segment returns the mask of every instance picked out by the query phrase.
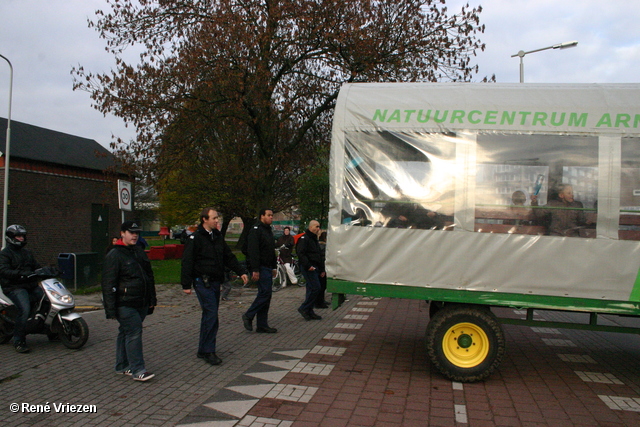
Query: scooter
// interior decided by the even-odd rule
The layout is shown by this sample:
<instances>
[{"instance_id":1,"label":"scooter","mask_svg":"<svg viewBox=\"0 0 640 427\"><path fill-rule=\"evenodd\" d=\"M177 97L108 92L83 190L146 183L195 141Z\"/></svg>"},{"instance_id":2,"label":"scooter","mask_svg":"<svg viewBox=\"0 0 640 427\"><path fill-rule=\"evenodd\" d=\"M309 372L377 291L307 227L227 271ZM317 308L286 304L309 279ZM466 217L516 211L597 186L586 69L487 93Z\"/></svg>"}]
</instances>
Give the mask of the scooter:
<instances>
[{"instance_id":1,"label":"scooter","mask_svg":"<svg viewBox=\"0 0 640 427\"><path fill-rule=\"evenodd\" d=\"M89 335L89 330L86 322L78 313L74 313L75 304L73 296L57 278L60 272L56 267L44 267L35 271L29 278L37 279L44 295L40 300L33 303L27 325L27 334L46 334L52 342L59 340L69 349L79 349L87 342ZM3 294L0 289L0 344L8 341L12 338L17 314L17 308L10 299Z\"/></svg>"}]
</instances>

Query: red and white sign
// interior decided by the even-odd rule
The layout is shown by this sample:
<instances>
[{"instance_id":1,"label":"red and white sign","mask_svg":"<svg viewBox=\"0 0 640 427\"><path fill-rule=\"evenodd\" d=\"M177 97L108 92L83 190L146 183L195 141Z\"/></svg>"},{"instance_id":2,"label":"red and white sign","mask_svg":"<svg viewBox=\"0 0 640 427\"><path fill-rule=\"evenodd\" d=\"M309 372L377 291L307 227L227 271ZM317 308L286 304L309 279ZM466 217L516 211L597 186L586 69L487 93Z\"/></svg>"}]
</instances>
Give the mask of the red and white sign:
<instances>
[{"instance_id":1,"label":"red and white sign","mask_svg":"<svg viewBox=\"0 0 640 427\"><path fill-rule=\"evenodd\" d=\"M121 210L132 211L132 200L131 183L123 180L118 180L118 187L119 207Z\"/></svg>"}]
</instances>

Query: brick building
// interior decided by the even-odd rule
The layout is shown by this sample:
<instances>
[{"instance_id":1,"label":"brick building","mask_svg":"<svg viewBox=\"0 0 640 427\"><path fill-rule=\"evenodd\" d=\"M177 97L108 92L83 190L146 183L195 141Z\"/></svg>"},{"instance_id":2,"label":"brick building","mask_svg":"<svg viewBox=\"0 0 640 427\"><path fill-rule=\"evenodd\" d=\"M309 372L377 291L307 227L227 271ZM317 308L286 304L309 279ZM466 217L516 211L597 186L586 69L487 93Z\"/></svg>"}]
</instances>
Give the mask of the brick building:
<instances>
[{"instance_id":1,"label":"brick building","mask_svg":"<svg viewBox=\"0 0 640 427\"><path fill-rule=\"evenodd\" d=\"M11 120L10 165L7 225L20 224L25 226L28 232L28 246L42 265L57 264L58 253L98 253L101 260L109 241L109 236L118 235L122 215L118 205L117 180L128 178L115 172L115 158L109 151L94 140L71 135ZM0 118L0 182L4 183L7 118ZM0 210L4 203L0 198Z\"/></svg>"}]
</instances>

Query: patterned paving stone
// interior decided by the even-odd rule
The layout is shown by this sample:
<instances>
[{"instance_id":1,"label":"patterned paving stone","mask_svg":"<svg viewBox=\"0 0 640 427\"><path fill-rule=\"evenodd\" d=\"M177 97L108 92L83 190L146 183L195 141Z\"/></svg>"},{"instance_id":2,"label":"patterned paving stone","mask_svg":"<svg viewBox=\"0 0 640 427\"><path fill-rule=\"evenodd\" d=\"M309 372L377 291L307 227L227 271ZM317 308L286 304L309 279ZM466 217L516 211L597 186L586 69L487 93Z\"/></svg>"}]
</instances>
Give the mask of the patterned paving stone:
<instances>
[{"instance_id":1,"label":"patterned paving stone","mask_svg":"<svg viewBox=\"0 0 640 427\"><path fill-rule=\"evenodd\" d=\"M288 359L290 360L270 361L266 361L260 362L266 365L275 367L283 369L290 370L299 362L299 359Z\"/></svg>"},{"instance_id":2,"label":"patterned paving stone","mask_svg":"<svg viewBox=\"0 0 640 427\"><path fill-rule=\"evenodd\" d=\"M309 352L313 354L327 355L338 356L342 356L347 349L344 347L319 346L318 346L316 346Z\"/></svg>"},{"instance_id":3,"label":"patterned paving stone","mask_svg":"<svg viewBox=\"0 0 640 427\"><path fill-rule=\"evenodd\" d=\"M613 396L599 395L598 397L611 409L616 410L627 411L640 412L640 398L638 397L633 398L629 397Z\"/></svg>"},{"instance_id":4,"label":"patterned paving stone","mask_svg":"<svg viewBox=\"0 0 640 427\"><path fill-rule=\"evenodd\" d=\"M353 330L361 329L363 325L362 323L338 323L335 327L335 329L355 329Z\"/></svg>"},{"instance_id":5,"label":"patterned paving stone","mask_svg":"<svg viewBox=\"0 0 640 427\"><path fill-rule=\"evenodd\" d=\"M238 427L290 427L293 423L290 421L285 421L269 418L263 417L247 416L240 420L237 424Z\"/></svg>"},{"instance_id":6,"label":"patterned paving stone","mask_svg":"<svg viewBox=\"0 0 640 427\"><path fill-rule=\"evenodd\" d=\"M569 347L576 347L576 344L570 340L560 339L553 339L543 338L542 341L546 344L550 346Z\"/></svg>"},{"instance_id":7,"label":"patterned paving stone","mask_svg":"<svg viewBox=\"0 0 640 427\"><path fill-rule=\"evenodd\" d=\"M246 373L245 375L274 382L275 383L279 382L282 378L290 372L287 370L278 370L280 371L258 372L250 373Z\"/></svg>"},{"instance_id":8,"label":"patterned paving stone","mask_svg":"<svg viewBox=\"0 0 640 427\"><path fill-rule=\"evenodd\" d=\"M370 317L368 315L350 314L344 316L344 319L347 320L366 320Z\"/></svg>"},{"instance_id":9,"label":"patterned paving stone","mask_svg":"<svg viewBox=\"0 0 640 427\"><path fill-rule=\"evenodd\" d=\"M458 404L454 405L455 411L455 418L456 422L465 424L468 423L467 410L465 405L456 405Z\"/></svg>"},{"instance_id":10,"label":"patterned paving stone","mask_svg":"<svg viewBox=\"0 0 640 427\"><path fill-rule=\"evenodd\" d=\"M273 354L276 354L285 356L293 358L301 359L310 351L308 350L283 350L281 351L273 351Z\"/></svg>"},{"instance_id":11,"label":"patterned paving stone","mask_svg":"<svg viewBox=\"0 0 640 427\"><path fill-rule=\"evenodd\" d=\"M305 403L309 402L318 389L317 387L310 387L287 384L276 384L274 388L264 397L269 398Z\"/></svg>"},{"instance_id":12,"label":"patterned paving stone","mask_svg":"<svg viewBox=\"0 0 640 427\"><path fill-rule=\"evenodd\" d=\"M247 400L227 401L217 402L213 402L203 405L209 408L238 418L242 417L247 414L250 409L260 400L257 399L251 399Z\"/></svg>"},{"instance_id":13,"label":"patterned paving stone","mask_svg":"<svg viewBox=\"0 0 640 427\"><path fill-rule=\"evenodd\" d=\"M560 334L563 333L559 330L555 328L537 327L531 327L531 330L537 333L544 334Z\"/></svg>"},{"instance_id":14,"label":"patterned paving stone","mask_svg":"<svg viewBox=\"0 0 640 427\"><path fill-rule=\"evenodd\" d=\"M597 363L593 358L588 355L568 354L558 354L558 357L562 360L566 362L577 363L595 364Z\"/></svg>"},{"instance_id":15,"label":"patterned paving stone","mask_svg":"<svg viewBox=\"0 0 640 427\"><path fill-rule=\"evenodd\" d=\"M590 372L578 371L574 371L582 380L586 382L590 382L608 384L624 384L623 382L616 378L613 374L609 373Z\"/></svg>"},{"instance_id":16,"label":"patterned paving stone","mask_svg":"<svg viewBox=\"0 0 640 427\"><path fill-rule=\"evenodd\" d=\"M299 362L290 372L306 374L327 376L331 373L335 366L336 365L313 363Z\"/></svg>"},{"instance_id":17,"label":"patterned paving stone","mask_svg":"<svg viewBox=\"0 0 640 427\"><path fill-rule=\"evenodd\" d=\"M226 387L227 389L235 391L242 394L258 398L262 398L272 390L275 384L255 384L257 385L234 386Z\"/></svg>"},{"instance_id":18,"label":"patterned paving stone","mask_svg":"<svg viewBox=\"0 0 640 427\"><path fill-rule=\"evenodd\" d=\"M332 333L328 333L328 334L324 336L324 339L330 340L345 341L351 341L355 338L355 334Z\"/></svg>"}]
</instances>

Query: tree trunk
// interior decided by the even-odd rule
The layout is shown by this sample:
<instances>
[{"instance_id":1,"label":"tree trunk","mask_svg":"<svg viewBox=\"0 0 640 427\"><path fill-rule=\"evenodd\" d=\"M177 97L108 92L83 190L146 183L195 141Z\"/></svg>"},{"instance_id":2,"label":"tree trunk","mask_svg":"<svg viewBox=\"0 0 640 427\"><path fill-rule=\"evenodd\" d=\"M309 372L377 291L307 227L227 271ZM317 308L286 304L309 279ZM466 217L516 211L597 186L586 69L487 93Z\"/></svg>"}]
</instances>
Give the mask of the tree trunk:
<instances>
[{"instance_id":1,"label":"tree trunk","mask_svg":"<svg viewBox=\"0 0 640 427\"><path fill-rule=\"evenodd\" d=\"M249 231L256 221L256 218L246 217L241 217L241 218L243 222L243 229L236 246L236 249L240 250L242 247L244 242L248 235Z\"/></svg>"},{"instance_id":2,"label":"tree trunk","mask_svg":"<svg viewBox=\"0 0 640 427\"><path fill-rule=\"evenodd\" d=\"M221 229L221 234L225 237L230 223L233 218L235 217L228 218L227 214L223 216L223 221Z\"/></svg>"}]
</instances>

